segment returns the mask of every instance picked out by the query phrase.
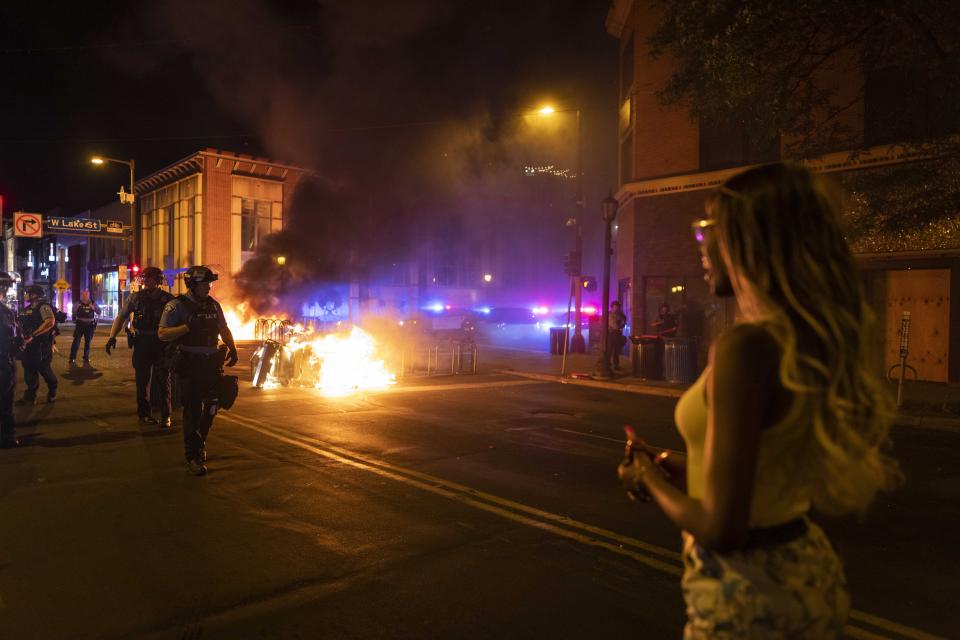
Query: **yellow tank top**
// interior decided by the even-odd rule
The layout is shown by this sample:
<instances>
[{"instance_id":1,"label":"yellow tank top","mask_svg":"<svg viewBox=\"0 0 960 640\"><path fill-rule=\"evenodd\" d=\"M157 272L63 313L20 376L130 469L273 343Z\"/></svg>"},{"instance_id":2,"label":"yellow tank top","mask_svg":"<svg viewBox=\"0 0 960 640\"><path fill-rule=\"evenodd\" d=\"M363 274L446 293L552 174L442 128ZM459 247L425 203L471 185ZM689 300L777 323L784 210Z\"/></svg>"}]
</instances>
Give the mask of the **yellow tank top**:
<instances>
[{"instance_id":1,"label":"yellow tank top","mask_svg":"<svg viewBox=\"0 0 960 640\"><path fill-rule=\"evenodd\" d=\"M808 436L798 420L785 420L762 431L760 440L749 520L749 528L768 527L786 522L802 516L810 509L810 488L799 473L798 454ZM682 396L675 408L675 422L686 444L687 454L687 491L691 498L702 499L704 492L704 453L708 422L708 408L706 398L706 388L709 367Z\"/></svg>"}]
</instances>

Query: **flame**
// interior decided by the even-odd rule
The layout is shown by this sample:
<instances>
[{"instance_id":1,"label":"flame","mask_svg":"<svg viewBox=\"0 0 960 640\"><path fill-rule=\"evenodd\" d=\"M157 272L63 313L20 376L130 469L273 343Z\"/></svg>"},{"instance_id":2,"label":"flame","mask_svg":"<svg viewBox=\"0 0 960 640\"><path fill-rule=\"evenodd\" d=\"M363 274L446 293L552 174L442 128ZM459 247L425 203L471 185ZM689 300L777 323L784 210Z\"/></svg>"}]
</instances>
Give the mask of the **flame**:
<instances>
[{"instance_id":1,"label":"flame","mask_svg":"<svg viewBox=\"0 0 960 640\"><path fill-rule=\"evenodd\" d=\"M235 306L224 304L221 305L227 325L230 329L235 340L254 340L256 337L256 319L251 314L248 304L244 301Z\"/></svg>"},{"instance_id":2,"label":"flame","mask_svg":"<svg viewBox=\"0 0 960 640\"><path fill-rule=\"evenodd\" d=\"M314 357L320 360L320 374L317 386L326 397L340 397L364 390L383 390L396 383L396 375L388 372L382 360L375 360L376 341L370 334L357 327L353 327L348 335L331 334L313 341L311 345Z\"/></svg>"},{"instance_id":3,"label":"flame","mask_svg":"<svg viewBox=\"0 0 960 640\"><path fill-rule=\"evenodd\" d=\"M362 391L383 390L396 383L396 375L387 370L383 360L376 359L377 344L372 335L357 327L352 327L350 332L320 335L314 333L312 328L305 328L301 325L290 325L286 342L273 357L263 388L274 388L292 383L316 387L325 397L343 397Z\"/></svg>"}]
</instances>

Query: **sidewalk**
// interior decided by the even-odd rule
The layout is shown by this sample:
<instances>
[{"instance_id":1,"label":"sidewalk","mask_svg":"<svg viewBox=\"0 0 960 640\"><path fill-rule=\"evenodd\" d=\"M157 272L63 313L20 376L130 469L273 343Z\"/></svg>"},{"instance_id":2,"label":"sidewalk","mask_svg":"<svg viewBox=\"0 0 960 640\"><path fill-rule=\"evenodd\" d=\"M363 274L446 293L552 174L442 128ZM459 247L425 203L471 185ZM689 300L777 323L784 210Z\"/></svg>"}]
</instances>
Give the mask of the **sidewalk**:
<instances>
[{"instance_id":1,"label":"sidewalk","mask_svg":"<svg viewBox=\"0 0 960 640\"><path fill-rule=\"evenodd\" d=\"M629 357L621 357L621 369L612 380L597 380L592 377L597 365L597 354L567 354L566 375L561 375L562 356L531 350L483 344L481 348L480 361L483 367L507 374L532 379L662 397L679 398L688 386L633 376ZM960 432L960 385L926 382L906 382L904 389L904 401L895 421L896 426ZM891 395L896 395L896 383L890 383Z\"/></svg>"}]
</instances>

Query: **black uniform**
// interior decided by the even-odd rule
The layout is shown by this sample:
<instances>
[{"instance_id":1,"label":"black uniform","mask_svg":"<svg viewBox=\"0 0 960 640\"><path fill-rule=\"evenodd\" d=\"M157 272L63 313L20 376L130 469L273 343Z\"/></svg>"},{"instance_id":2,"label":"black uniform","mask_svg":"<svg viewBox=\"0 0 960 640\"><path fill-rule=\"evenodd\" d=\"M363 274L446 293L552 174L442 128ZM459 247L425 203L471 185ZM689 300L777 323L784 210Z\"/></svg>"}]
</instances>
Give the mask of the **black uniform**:
<instances>
[{"instance_id":1,"label":"black uniform","mask_svg":"<svg viewBox=\"0 0 960 640\"><path fill-rule=\"evenodd\" d=\"M210 296L199 302L189 295L181 295L166 305L160 326L170 327L188 323L190 331L172 346L179 350L177 369L178 382L182 390L184 450L187 461L201 460L207 437L218 408L218 384L222 374L223 354L218 347L221 326L226 326L222 310L218 302Z\"/></svg>"},{"instance_id":2,"label":"black uniform","mask_svg":"<svg viewBox=\"0 0 960 640\"><path fill-rule=\"evenodd\" d=\"M29 402L35 400L39 386L39 376L43 377L48 387L48 399L53 400L57 395L58 380L51 367L54 336L54 330L52 329L34 338L25 348L23 354L24 379L26 388L24 395L24 400ZM23 325L24 335L29 336L43 324L44 316L53 317L54 310L49 303L43 300L31 304Z\"/></svg>"},{"instance_id":3,"label":"black uniform","mask_svg":"<svg viewBox=\"0 0 960 640\"><path fill-rule=\"evenodd\" d=\"M15 394L16 376L15 356L18 348L16 333L16 319L14 313L4 304L0 301L0 444L10 445L16 442L13 409L13 403Z\"/></svg>"},{"instance_id":4,"label":"black uniform","mask_svg":"<svg viewBox=\"0 0 960 640\"><path fill-rule=\"evenodd\" d=\"M136 390L139 418L151 417L150 386L156 380L161 400L161 422L171 415L171 398L169 380L170 373L164 366L163 357L166 345L157 336L161 316L165 306L174 296L158 288L151 290L143 290L132 294L121 316L133 312L133 348L132 363L135 370Z\"/></svg>"},{"instance_id":5,"label":"black uniform","mask_svg":"<svg viewBox=\"0 0 960 640\"><path fill-rule=\"evenodd\" d=\"M75 362L79 348L81 337L84 341L84 347L83 360L88 362L90 353L90 346L96 326L96 317L99 313L99 308L93 301L85 302L80 301L75 305L73 314L75 326L70 354L70 361Z\"/></svg>"}]
</instances>

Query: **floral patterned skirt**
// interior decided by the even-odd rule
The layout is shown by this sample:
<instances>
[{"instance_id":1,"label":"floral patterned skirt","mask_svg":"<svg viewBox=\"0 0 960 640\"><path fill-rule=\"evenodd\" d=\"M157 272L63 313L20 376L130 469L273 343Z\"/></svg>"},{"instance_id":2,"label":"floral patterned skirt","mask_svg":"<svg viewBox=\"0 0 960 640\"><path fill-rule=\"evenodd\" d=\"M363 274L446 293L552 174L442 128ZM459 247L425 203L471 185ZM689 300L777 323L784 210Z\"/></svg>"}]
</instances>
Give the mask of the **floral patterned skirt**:
<instances>
[{"instance_id":1,"label":"floral patterned skirt","mask_svg":"<svg viewBox=\"0 0 960 640\"><path fill-rule=\"evenodd\" d=\"M840 636L850 608L850 601L841 564L825 534L817 525L807 521L807 531L801 536L784 544L754 547L724 555L711 552L698 545L690 534L683 532L683 554L684 572L682 583L688 618L684 633L684 640L750 638L834 638Z\"/></svg>"}]
</instances>

